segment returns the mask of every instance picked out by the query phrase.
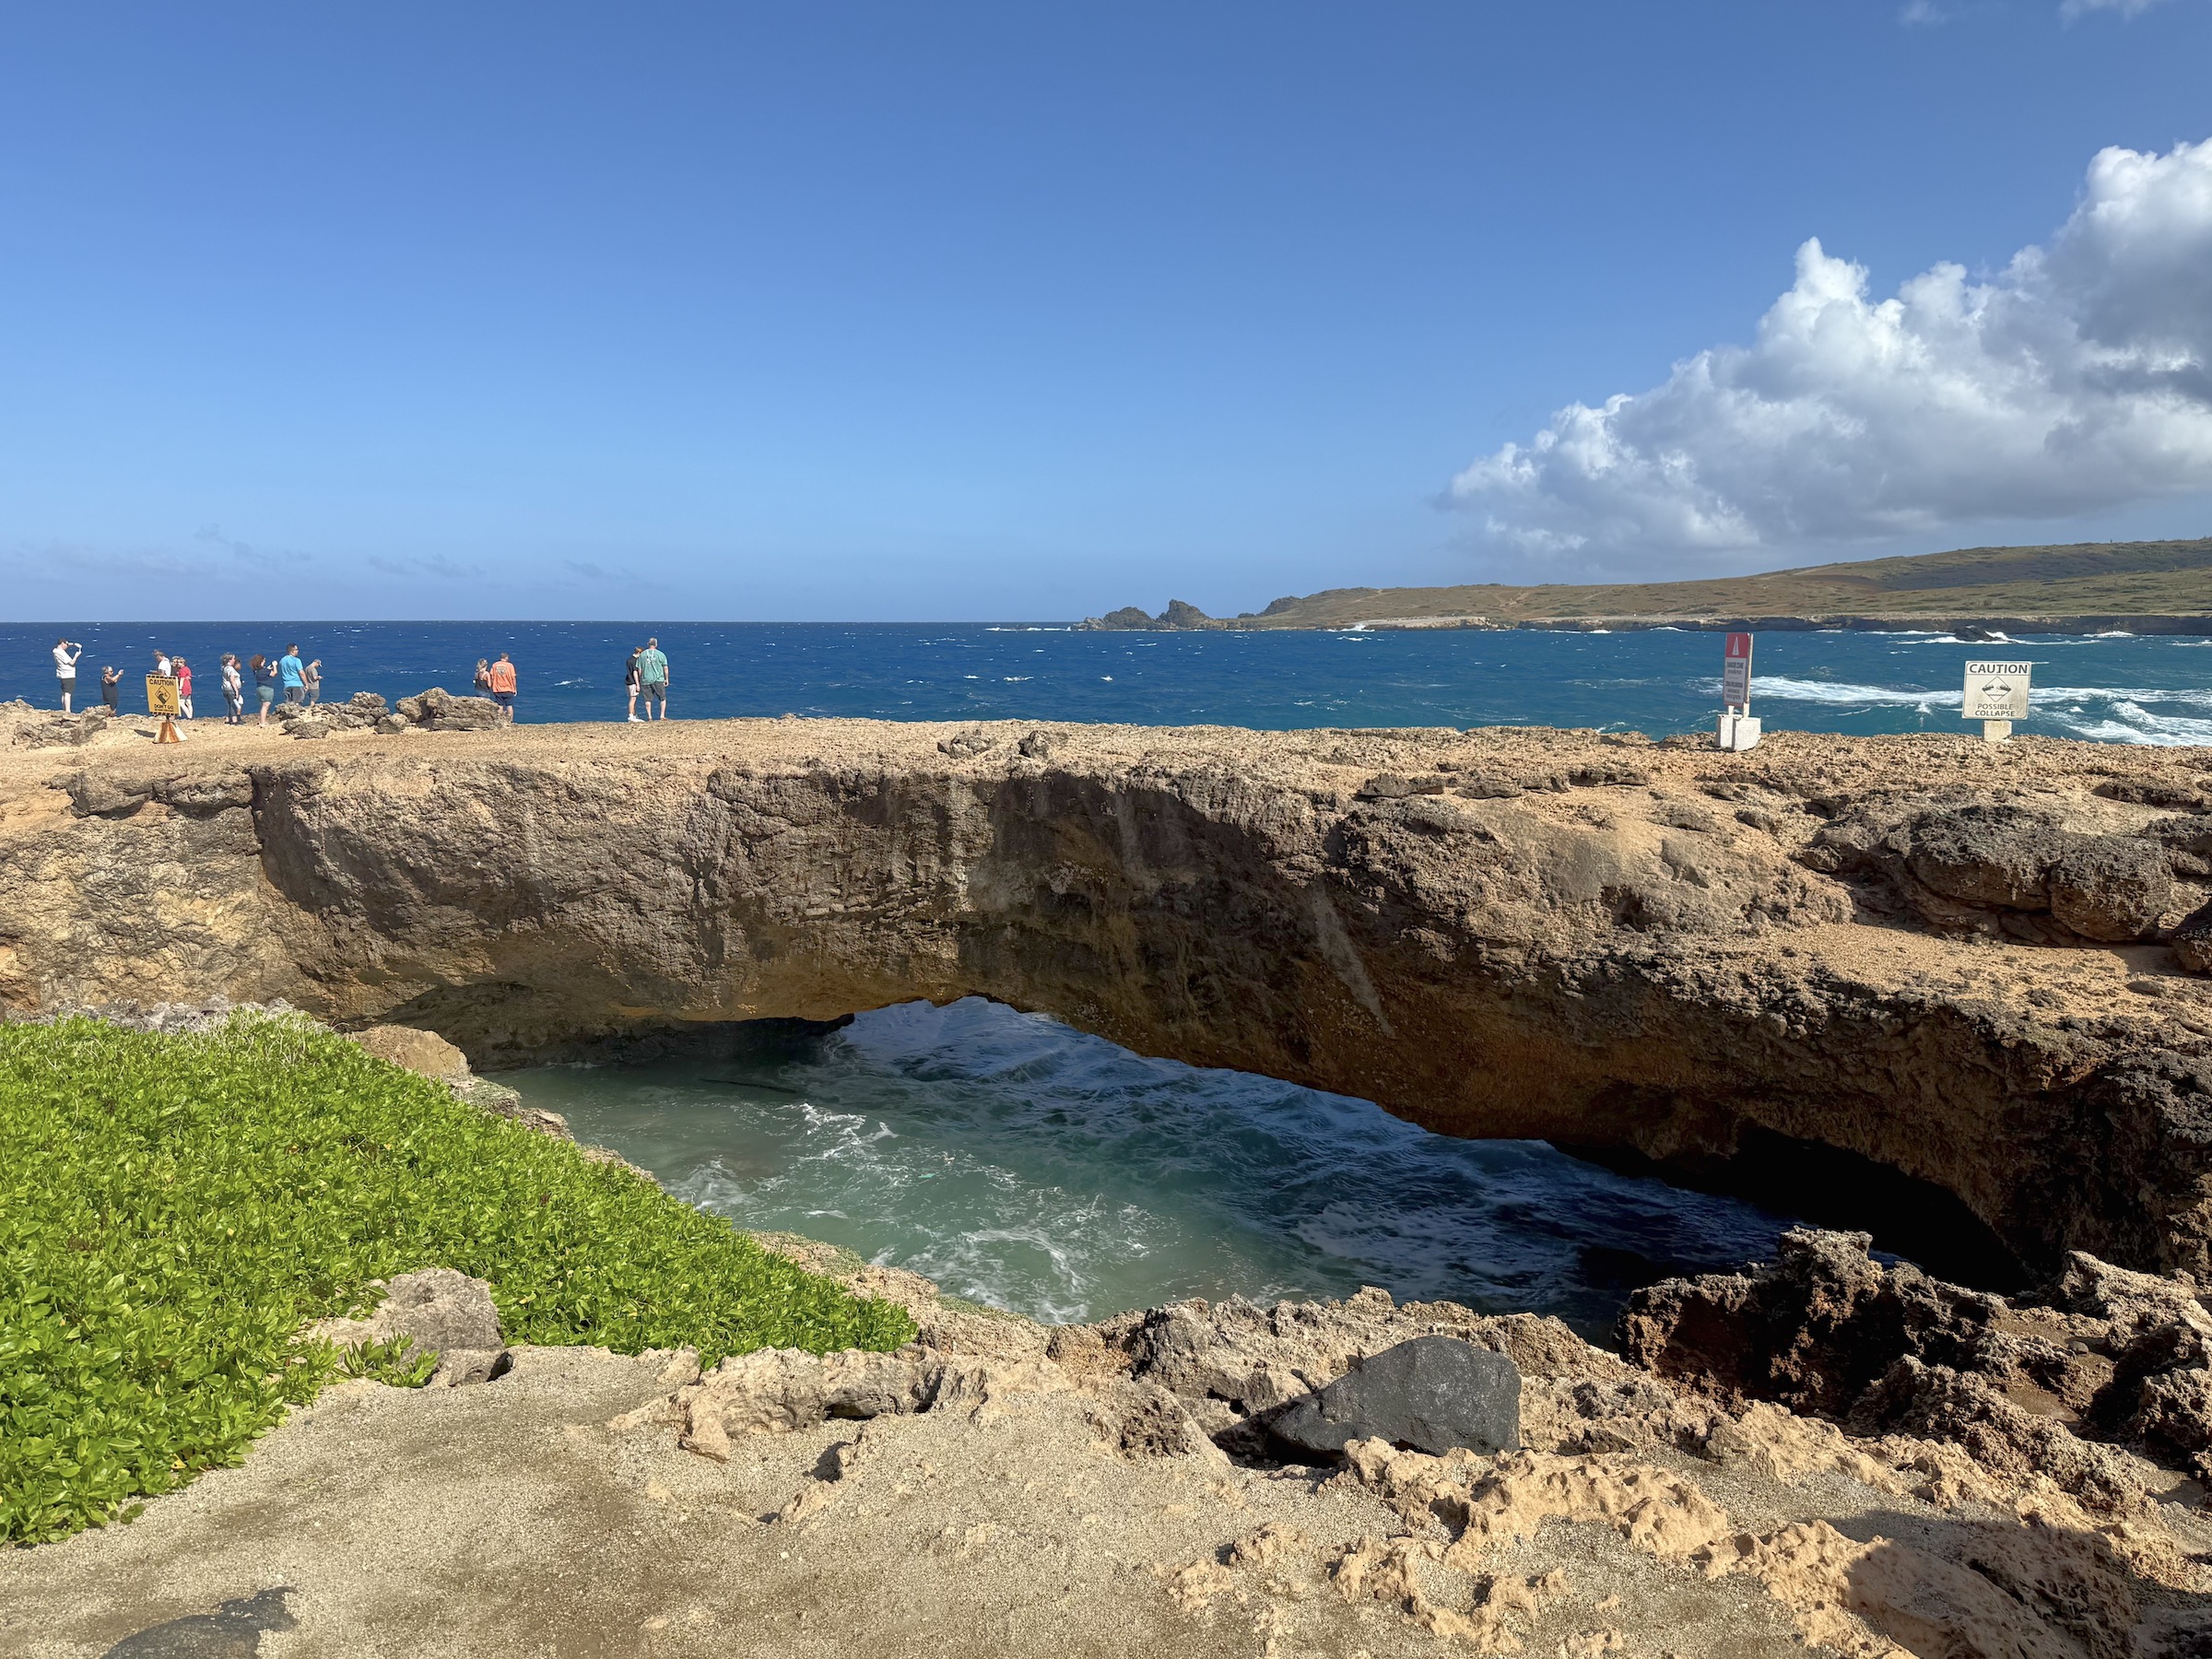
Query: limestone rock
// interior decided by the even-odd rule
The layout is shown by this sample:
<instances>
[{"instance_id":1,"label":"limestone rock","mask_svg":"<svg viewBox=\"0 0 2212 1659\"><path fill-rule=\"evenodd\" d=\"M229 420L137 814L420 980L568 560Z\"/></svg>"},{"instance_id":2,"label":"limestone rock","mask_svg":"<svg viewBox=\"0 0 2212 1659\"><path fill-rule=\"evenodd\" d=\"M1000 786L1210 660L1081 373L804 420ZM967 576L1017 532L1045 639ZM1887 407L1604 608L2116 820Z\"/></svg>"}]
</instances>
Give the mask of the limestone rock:
<instances>
[{"instance_id":1,"label":"limestone rock","mask_svg":"<svg viewBox=\"0 0 2212 1659\"><path fill-rule=\"evenodd\" d=\"M1912 874L1936 893L1966 903L2035 911L2049 908L2049 873L2065 850L2059 828L2046 816L2015 807L1971 806L1930 816L1912 829L1909 859Z\"/></svg>"},{"instance_id":2,"label":"limestone rock","mask_svg":"<svg viewBox=\"0 0 2212 1659\"><path fill-rule=\"evenodd\" d=\"M1402 1343L1359 1361L1342 1378L1269 1414L1264 1421L1275 1436L1312 1452L1339 1453L1353 1441L1376 1439L1438 1454L1458 1446L1486 1453L1520 1449L1520 1376L1518 1368L1504 1355L1477 1347L1452 1336L1433 1335Z\"/></svg>"},{"instance_id":3,"label":"limestone rock","mask_svg":"<svg viewBox=\"0 0 2212 1659\"><path fill-rule=\"evenodd\" d=\"M503 1347L500 1318L488 1282L447 1268L428 1268L394 1277L373 1320L381 1339L405 1335L418 1347L440 1353L496 1351Z\"/></svg>"},{"instance_id":4,"label":"limestone rock","mask_svg":"<svg viewBox=\"0 0 2212 1659\"><path fill-rule=\"evenodd\" d=\"M456 1386L488 1382L505 1373L510 1363L495 1303L487 1282L448 1268L428 1268L396 1276L387 1284L382 1301L367 1320L330 1319L311 1327L312 1333L345 1348L357 1344L403 1341L409 1355L436 1354L440 1361L429 1381L432 1386Z\"/></svg>"},{"instance_id":5,"label":"limestone rock","mask_svg":"<svg viewBox=\"0 0 2212 1659\"><path fill-rule=\"evenodd\" d=\"M433 731L488 729L503 724L500 706L489 698L454 697L441 688L432 688L415 696L400 699L396 712L409 723Z\"/></svg>"},{"instance_id":6,"label":"limestone rock","mask_svg":"<svg viewBox=\"0 0 2212 1659\"><path fill-rule=\"evenodd\" d=\"M436 1033L409 1027L379 1024L354 1034L353 1041L372 1056L422 1076L441 1081L461 1082L471 1078L470 1067L464 1052Z\"/></svg>"},{"instance_id":7,"label":"limestone rock","mask_svg":"<svg viewBox=\"0 0 2212 1659\"><path fill-rule=\"evenodd\" d=\"M2048 873L2050 905L2054 918L2086 937L2117 944L2148 937L2171 902L2172 881L2167 858L2158 846L2141 840L2103 835L2079 841L2064 853Z\"/></svg>"}]
</instances>

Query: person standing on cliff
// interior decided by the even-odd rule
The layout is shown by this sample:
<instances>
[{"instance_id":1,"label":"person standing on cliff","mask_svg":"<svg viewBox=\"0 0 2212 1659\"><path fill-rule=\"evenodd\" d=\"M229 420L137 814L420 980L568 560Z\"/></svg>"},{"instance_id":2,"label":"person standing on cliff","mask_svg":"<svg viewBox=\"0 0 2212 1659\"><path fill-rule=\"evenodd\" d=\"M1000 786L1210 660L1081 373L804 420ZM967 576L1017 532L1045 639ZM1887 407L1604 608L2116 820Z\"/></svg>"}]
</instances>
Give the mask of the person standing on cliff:
<instances>
[{"instance_id":1,"label":"person standing on cliff","mask_svg":"<svg viewBox=\"0 0 2212 1659\"><path fill-rule=\"evenodd\" d=\"M119 689L122 678L120 671L111 665L102 666L100 681L102 702L112 714L119 712Z\"/></svg>"},{"instance_id":2,"label":"person standing on cliff","mask_svg":"<svg viewBox=\"0 0 2212 1659\"><path fill-rule=\"evenodd\" d=\"M72 700L76 688L76 664L83 648L81 642L74 644L64 638L58 640L52 654L54 662L57 685L63 713L72 713Z\"/></svg>"},{"instance_id":3,"label":"person standing on cliff","mask_svg":"<svg viewBox=\"0 0 2212 1659\"><path fill-rule=\"evenodd\" d=\"M258 724L265 727L276 693L278 673L276 665L270 663L263 653L256 653L250 659L249 667L253 678L259 705Z\"/></svg>"},{"instance_id":4,"label":"person standing on cliff","mask_svg":"<svg viewBox=\"0 0 2212 1659\"><path fill-rule=\"evenodd\" d=\"M319 704L322 676L320 658L305 663L302 671L302 677L306 705L311 708Z\"/></svg>"},{"instance_id":5,"label":"person standing on cliff","mask_svg":"<svg viewBox=\"0 0 2212 1659\"><path fill-rule=\"evenodd\" d=\"M639 663L643 648L633 648L627 660L623 682L628 700L627 722L638 723L637 704L641 690Z\"/></svg>"},{"instance_id":6,"label":"person standing on cliff","mask_svg":"<svg viewBox=\"0 0 2212 1659\"><path fill-rule=\"evenodd\" d=\"M665 719L667 692L670 677L668 659L658 648L657 639L650 638L637 660L641 691L646 702L646 720L654 719L657 707L659 719Z\"/></svg>"},{"instance_id":7,"label":"person standing on cliff","mask_svg":"<svg viewBox=\"0 0 2212 1659\"><path fill-rule=\"evenodd\" d=\"M242 724L244 697L241 664L236 654L225 653L220 659L221 671L220 682L227 711L226 724L235 726Z\"/></svg>"},{"instance_id":8,"label":"person standing on cliff","mask_svg":"<svg viewBox=\"0 0 2212 1659\"><path fill-rule=\"evenodd\" d=\"M193 700L193 676L189 664L181 654L171 657L171 672L178 684L179 714L182 719L189 722L194 718Z\"/></svg>"},{"instance_id":9,"label":"person standing on cliff","mask_svg":"<svg viewBox=\"0 0 2212 1659\"><path fill-rule=\"evenodd\" d=\"M499 705L503 722L512 724L517 683L516 670L508 653L502 651L487 670L487 682L492 700Z\"/></svg>"},{"instance_id":10,"label":"person standing on cliff","mask_svg":"<svg viewBox=\"0 0 2212 1659\"><path fill-rule=\"evenodd\" d=\"M289 643L278 663L277 667L287 705L298 706L303 699L305 684L305 666L300 655L298 643Z\"/></svg>"}]
</instances>

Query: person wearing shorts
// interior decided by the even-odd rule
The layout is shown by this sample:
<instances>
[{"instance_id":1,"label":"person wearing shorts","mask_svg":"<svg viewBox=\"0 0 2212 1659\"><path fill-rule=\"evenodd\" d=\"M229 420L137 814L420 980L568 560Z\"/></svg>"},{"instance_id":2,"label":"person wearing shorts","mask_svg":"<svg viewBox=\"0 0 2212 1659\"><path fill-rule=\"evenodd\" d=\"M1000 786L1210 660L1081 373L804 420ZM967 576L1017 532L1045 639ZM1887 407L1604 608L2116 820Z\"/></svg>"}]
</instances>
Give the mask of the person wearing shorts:
<instances>
[{"instance_id":1,"label":"person wearing shorts","mask_svg":"<svg viewBox=\"0 0 2212 1659\"><path fill-rule=\"evenodd\" d=\"M254 653L248 665L254 680L260 708L258 724L265 725L275 699L278 676L277 668L260 653Z\"/></svg>"},{"instance_id":2,"label":"person wearing shorts","mask_svg":"<svg viewBox=\"0 0 2212 1659\"><path fill-rule=\"evenodd\" d=\"M493 700L498 704L506 722L512 723L517 684L516 670L508 653L502 652L488 668L487 680Z\"/></svg>"},{"instance_id":3,"label":"person wearing shorts","mask_svg":"<svg viewBox=\"0 0 2212 1659\"><path fill-rule=\"evenodd\" d=\"M76 688L76 662L83 649L81 643L74 644L65 638L59 639L52 653L54 662L57 685L63 713L72 712L72 700Z\"/></svg>"},{"instance_id":4,"label":"person wearing shorts","mask_svg":"<svg viewBox=\"0 0 2212 1659\"><path fill-rule=\"evenodd\" d=\"M286 704L297 706L301 703L305 691L305 668L299 653L299 646L295 643L288 645L277 665Z\"/></svg>"},{"instance_id":5,"label":"person wearing shorts","mask_svg":"<svg viewBox=\"0 0 2212 1659\"><path fill-rule=\"evenodd\" d=\"M657 639L649 639L644 651L640 653L637 663L641 695L646 703L644 719L665 718L667 690L670 679L668 659L658 649Z\"/></svg>"}]
</instances>

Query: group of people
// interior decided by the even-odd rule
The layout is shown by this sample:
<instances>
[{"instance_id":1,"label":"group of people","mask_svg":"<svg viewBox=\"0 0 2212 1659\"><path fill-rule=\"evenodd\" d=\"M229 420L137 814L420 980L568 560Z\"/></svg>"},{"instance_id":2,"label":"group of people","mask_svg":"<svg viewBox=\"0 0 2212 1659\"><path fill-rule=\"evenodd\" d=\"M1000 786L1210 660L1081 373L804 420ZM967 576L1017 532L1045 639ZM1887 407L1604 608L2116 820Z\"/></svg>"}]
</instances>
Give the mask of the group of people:
<instances>
[{"instance_id":1,"label":"group of people","mask_svg":"<svg viewBox=\"0 0 2212 1659\"><path fill-rule=\"evenodd\" d=\"M666 717L667 695L670 679L668 658L658 648L657 638L649 638L644 646L630 652L626 666L624 681L629 702L628 721L634 722ZM646 713L641 717L637 709L641 699L645 702Z\"/></svg>"},{"instance_id":2,"label":"group of people","mask_svg":"<svg viewBox=\"0 0 2212 1659\"><path fill-rule=\"evenodd\" d=\"M245 724L247 677L251 677L259 708L259 724L265 724L280 692L286 704L311 707L319 701L322 678L320 659L303 660L295 642L276 658L256 653L243 664L234 653L220 657L220 682L226 707L225 724ZM156 648L153 653L152 676L176 680L179 718L189 721L194 718L193 669L184 656ZM53 655L63 712L74 712L78 663L85 647L65 638L58 639ZM100 670L100 700L111 712L118 712L124 674L110 664Z\"/></svg>"},{"instance_id":3,"label":"group of people","mask_svg":"<svg viewBox=\"0 0 2212 1659\"><path fill-rule=\"evenodd\" d=\"M250 682L258 709L257 724L266 725L280 695L284 704L311 707L319 702L322 684L321 660L302 660L299 644L291 643L276 657L257 653L242 662L234 653L220 657L220 683L229 725L246 724ZM628 655L624 674L629 723L666 718L671 666L653 637ZM517 670L509 653L501 651L495 659L478 659L475 676L475 689L499 705L503 722L512 723L517 694ZM193 670L184 656L156 649L152 674L176 680L180 718L194 719ZM74 712L77 666L84 644L61 638L52 652L63 712ZM100 670L100 699L110 712L118 712L124 675L111 665Z\"/></svg>"}]
</instances>

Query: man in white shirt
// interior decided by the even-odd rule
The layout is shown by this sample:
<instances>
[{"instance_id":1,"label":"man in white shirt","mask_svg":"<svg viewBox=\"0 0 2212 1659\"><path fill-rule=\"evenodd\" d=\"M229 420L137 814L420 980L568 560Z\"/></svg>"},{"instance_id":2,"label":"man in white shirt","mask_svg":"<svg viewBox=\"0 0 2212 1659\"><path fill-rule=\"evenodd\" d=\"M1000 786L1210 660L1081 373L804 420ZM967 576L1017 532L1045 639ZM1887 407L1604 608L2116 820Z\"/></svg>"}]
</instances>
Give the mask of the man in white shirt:
<instances>
[{"instance_id":1,"label":"man in white shirt","mask_svg":"<svg viewBox=\"0 0 2212 1659\"><path fill-rule=\"evenodd\" d=\"M72 712L72 700L76 685L76 665L83 648L81 642L74 643L64 638L59 640L53 653L62 709L65 713Z\"/></svg>"},{"instance_id":2,"label":"man in white shirt","mask_svg":"<svg viewBox=\"0 0 2212 1659\"><path fill-rule=\"evenodd\" d=\"M155 673L158 677L171 677L173 673L171 660L166 652L157 648L153 653L156 661Z\"/></svg>"}]
</instances>

